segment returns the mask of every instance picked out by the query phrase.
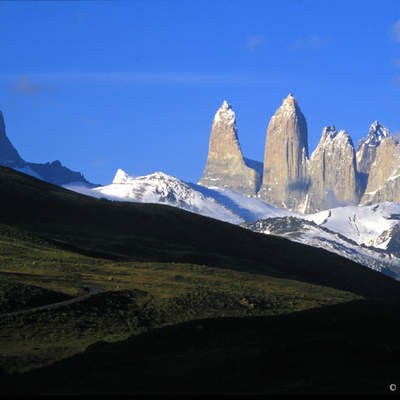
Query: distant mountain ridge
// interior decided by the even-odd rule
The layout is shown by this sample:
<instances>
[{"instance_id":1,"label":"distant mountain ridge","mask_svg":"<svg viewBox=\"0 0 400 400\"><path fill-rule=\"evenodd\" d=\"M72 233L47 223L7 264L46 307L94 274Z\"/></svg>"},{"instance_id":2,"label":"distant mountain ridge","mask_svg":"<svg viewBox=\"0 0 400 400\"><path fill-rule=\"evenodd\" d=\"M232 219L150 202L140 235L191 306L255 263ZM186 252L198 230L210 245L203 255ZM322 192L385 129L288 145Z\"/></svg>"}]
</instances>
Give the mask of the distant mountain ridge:
<instances>
[{"instance_id":1,"label":"distant mountain ridge","mask_svg":"<svg viewBox=\"0 0 400 400\"><path fill-rule=\"evenodd\" d=\"M19 154L7 136L6 131L3 113L0 110L0 165L12 168L16 170L57 185L62 185L74 183L87 186L88 187L94 187L99 185L93 184L86 180L82 173L73 171L62 165L60 161L56 160L52 162L42 163L34 163L25 161Z\"/></svg>"}]
</instances>

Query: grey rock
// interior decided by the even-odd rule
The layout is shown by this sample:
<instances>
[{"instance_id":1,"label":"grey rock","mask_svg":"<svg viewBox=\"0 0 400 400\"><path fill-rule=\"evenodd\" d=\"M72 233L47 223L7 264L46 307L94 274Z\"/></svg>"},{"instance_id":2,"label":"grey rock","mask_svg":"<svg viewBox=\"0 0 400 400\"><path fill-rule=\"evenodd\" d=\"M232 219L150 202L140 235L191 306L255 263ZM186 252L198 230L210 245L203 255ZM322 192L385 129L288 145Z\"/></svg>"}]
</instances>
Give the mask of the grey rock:
<instances>
[{"instance_id":1,"label":"grey rock","mask_svg":"<svg viewBox=\"0 0 400 400\"><path fill-rule=\"evenodd\" d=\"M308 174L310 178L310 186L305 209L306 213L315 212L330 208L347 205L357 205L360 199L360 190L357 175L355 150L350 135L344 130L337 132L334 126L324 128L319 144L312 154L308 166Z\"/></svg>"},{"instance_id":2,"label":"grey rock","mask_svg":"<svg viewBox=\"0 0 400 400\"><path fill-rule=\"evenodd\" d=\"M385 137L391 136L389 130L382 125L376 120L370 127L368 134L366 138L359 141L357 148L356 158L357 164L357 169L360 173L369 174L372 165L375 160L377 148Z\"/></svg>"},{"instance_id":3,"label":"grey rock","mask_svg":"<svg viewBox=\"0 0 400 400\"><path fill-rule=\"evenodd\" d=\"M362 205L368 205L387 201L400 202L400 146L397 140L393 136L389 136L383 139L376 152L376 157L374 162L371 166L367 187L360 203Z\"/></svg>"},{"instance_id":4,"label":"grey rock","mask_svg":"<svg viewBox=\"0 0 400 400\"><path fill-rule=\"evenodd\" d=\"M260 184L260 176L255 170L247 165L243 157L238 138L235 113L230 106L225 100L215 116L212 125L207 163L199 184L208 187L228 187L240 193L251 196L256 193Z\"/></svg>"},{"instance_id":5,"label":"grey rock","mask_svg":"<svg viewBox=\"0 0 400 400\"><path fill-rule=\"evenodd\" d=\"M274 206L286 208L290 210L299 210L303 205L308 191L309 183L307 172L308 147L307 136L307 126L305 118L301 111L295 98L290 93L271 119L268 126L266 139L262 185L258 195L260 199Z\"/></svg>"}]
</instances>

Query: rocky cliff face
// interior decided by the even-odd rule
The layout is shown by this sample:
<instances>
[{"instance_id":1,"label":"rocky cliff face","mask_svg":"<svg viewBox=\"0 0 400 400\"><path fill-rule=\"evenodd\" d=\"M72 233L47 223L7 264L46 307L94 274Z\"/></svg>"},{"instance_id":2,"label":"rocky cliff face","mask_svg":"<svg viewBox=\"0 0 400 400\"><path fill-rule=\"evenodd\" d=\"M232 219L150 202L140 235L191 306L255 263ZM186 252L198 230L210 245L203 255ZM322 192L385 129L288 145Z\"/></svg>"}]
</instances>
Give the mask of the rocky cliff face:
<instances>
[{"instance_id":1,"label":"rocky cliff face","mask_svg":"<svg viewBox=\"0 0 400 400\"><path fill-rule=\"evenodd\" d=\"M308 153L307 132L307 126L305 118L301 111L295 98L290 93L271 119L267 131L264 161L264 165L262 185L257 197L275 206L286 208L290 210L295 210L303 205L308 189L307 164Z\"/></svg>"},{"instance_id":2,"label":"rocky cliff face","mask_svg":"<svg viewBox=\"0 0 400 400\"><path fill-rule=\"evenodd\" d=\"M205 169L199 183L204 186L210 187L214 186L221 187L228 187L240 193L247 195L253 195L257 192L260 182L260 176L255 170L246 165L242 153L237 135L236 116L230 105L225 100L216 114L213 121L209 146L209 151Z\"/></svg>"},{"instance_id":3,"label":"rocky cliff face","mask_svg":"<svg viewBox=\"0 0 400 400\"><path fill-rule=\"evenodd\" d=\"M243 157L238 140L235 115L229 105L225 102L215 116L212 129L209 152L206 168L199 183L205 186L227 187L248 196L255 195L261 200L276 207L308 213L344 205L371 204L386 201L400 202L400 146L387 129L377 121L372 124L366 138L360 141L356 153L349 133L343 130L337 132L333 126L324 128L321 140L309 160L308 157L307 130L306 121L295 98L290 93L268 123L264 163L254 162ZM259 176L262 180L259 188Z\"/></svg>"},{"instance_id":4,"label":"rocky cliff face","mask_svg":"<svg viewBox=\"0 0 400 400\"><path fill-rule=\"evenodd\" d=\"M5 166L12 168L18 167L23 168L26 164L24 160L20 156L17 151L11 143L6 134L4 119L2 112L0 110L0 165Z\"/></svg>"},{"instance_id":5,"label":"rocky cliff face","mask_svg":"<svg viewBox=\"0 0 400 400\"><path fill-rule=\"evenodd\" d=\"M368 134L366 138L359 141L357 148L356 158L357 164L357 169L360 173L369 174L372 165L375 160L377 148L385 137L391 136L389 130L382 125L376 120L370 127Z\"/></svg>"},{"instance_id":6,"label":"rocky cliff face","mask_svg":"<svg viewBox=\"0 0 400 400\"><path fill-rule=\"evenodd\" d=\"M307 198L306 212L314 212L334 207L358 204L360 196L357 179L356 160L355 152L353 144L349 134L343 130L337 132L334 126L324 128L320 142L310 158L308 169L311 184L309 190Z\"/></svg>"},{"instance_id":7,"label":"rocky cliff face","mask_svg":"<svg viewBox=\"0 0 400 400\"><path fill-rule=\"evenodd\" d=\"M400 146L397 141L393 137L389 136L383 139L377 149L374 163L371 166L367 187L361 201L361 205L366 205L389 201L400 202Z\"/></svg>"}]
</instances>

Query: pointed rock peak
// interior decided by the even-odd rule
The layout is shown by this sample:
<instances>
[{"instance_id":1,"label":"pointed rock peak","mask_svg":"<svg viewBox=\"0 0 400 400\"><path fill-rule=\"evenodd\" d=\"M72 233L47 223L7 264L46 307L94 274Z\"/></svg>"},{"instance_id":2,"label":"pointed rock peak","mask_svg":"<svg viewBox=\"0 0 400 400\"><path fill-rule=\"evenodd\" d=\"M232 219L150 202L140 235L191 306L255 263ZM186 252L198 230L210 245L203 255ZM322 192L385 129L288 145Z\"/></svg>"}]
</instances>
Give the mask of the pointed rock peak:
<instances>
[{"instance_id":1,"label":"pointed rock peak","mask_svg":"<svg viewBox=\"0 0 400 400\"><path fill-rule=\"evenodd\" d=\"M112 183L115 184L121 184L125 183L131 178L126 172L121 169L118 169Z\"/></svg>"},{"instance_id":2,"label":"pointed rock peak","mask_svg":"<svg viewBox=\"0 0 400 400\"><path fill-rule=\"evenodd\" d=\"M297 101L292 94L293 93L289 93L289 95L283 101L282 105L285 106L294 107L298 107L298 103Z\"/></svg>"},{"instance_id":3,"label":"pointed rock peak","mask_svg":"<svg viewBox=\"0 0 400 400\"><path fill-rule=\"evenodd\" d=\"M337 133L337 132L334 125L330 126L327 126L323 128L322 135L319 144L319 146L322 145L327 142L332 140L336 137Z\"/></svg>"},{"instance_id":4,"label":"pointed rock peak","mask_svg":"<svg viewBox=\"0 0 400 400\"><path fill-rule=\"evenodd\" d=\"M224 100L221 106L215 115L214 119L214 123L223 123L229 125L234 125L236 122L236 117L234 112L232 109L230 104L225 100Z\"/></svg>"},{"instance_id":5,"label":"pointed rock peak","mask_svg":"<svg viewBox=\"0 0 400 400\"><path fill-rule=\"evenodd\" d=\"M222 110L227 110L231 108L230 104L225 100L224 100L220 108Z\"/></svg>"},{"instance_id":6,"label":"pointed rock peak","mask_svg":"<svg viewBox=\"0 0 400 400\"><path fill-rule=\"evenodd\" d=\"M369 130L368 135L366 142L366 143L371 144L377 144L384 138L389 136L390 135L390 131L385 127L378 122L379 121L374 121L371 125Z\"/></svg>"},{"instance_id":7,"label":"pointed rock peak","mask_svg":"<svg viewBox=\"0 0 400 400\"><path fill-rule=\"evenodd\" d=\"M323 131L322 136L320 141L320 145L324 145L330 143L334 141L342 141L349 142L352 146L352 141L349 133L345 130L336 131L335 126L333 125L331 126L327 126L323 128Z\"/></svg>"},{"instance_id":8,"label":"pointed rock peak","mask_svg":"<svg viewBox=\"0 0 400 400\"><path fill-rule=\"evenodd\" d=\"M325 140L325 139L329 138L331 139L335 137L337 133L334 125L330 126L327 126L323 128L322 138Z\"/></svg>"},{"instance_id":9,"label":"pointed rock peak","mask_svg":"<svg viewBox=\"0 0 400 400\"><path fill-rule=\"evenodd\" d=\"M281 107L278 109L277 113L279 114L283 113L287 118L291 115L295 115L301 113L301 111L297 101L293 96L291 93L283 100Z\"/></svg>"}]
</instances>

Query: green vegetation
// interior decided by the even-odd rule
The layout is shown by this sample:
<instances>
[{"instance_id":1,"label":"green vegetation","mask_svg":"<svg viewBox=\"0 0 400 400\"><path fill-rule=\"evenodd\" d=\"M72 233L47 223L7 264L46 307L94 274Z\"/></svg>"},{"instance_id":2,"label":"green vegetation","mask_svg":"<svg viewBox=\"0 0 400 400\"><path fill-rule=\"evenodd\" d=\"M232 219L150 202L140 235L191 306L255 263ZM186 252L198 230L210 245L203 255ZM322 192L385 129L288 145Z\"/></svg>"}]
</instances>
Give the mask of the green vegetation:
<instances>
[{"instance_id":1,"label":"green vegetation","mask_svg":"<svg viewBox=\"0 0 400 400\"><path fill-rule=\"evenodd\" d=\"M133 334L137 334L153 328L199 318L280 314L349 301L361 297L352 293L292 280L231 270L190 264L168 263L119 262L93 258L58 249L32 235L19 231L13 235L2 235L0 242L0 265L7 266L0 269L0 278L9 295L0 297L0 306L7 312L23 309L38 292L46 294L49 304L63 300L72 294L77 296L85 294L85 288L97 288L105 291L76 303L63 306L59 308L9 316L0 318L0 351L2 355L0 366L7 372L24 371L53 362L84 350L90 344L100 340L122 340ZM25 305L11 309L10 304L11 297ZM46 304L46 296L43 301L32 303L31 307ZM10 232L3 227L3 231Z\"/></svg>"},{"instance_id":2,"label":"green vegetation","mask_svg":"<svg viewBox=\"0 0 400 400\"><path fill-rule=\"evenodd\" d=\"M353 371L364 369L366 385L379 392L390 375L388 371L399 361L397 355L399 283L383 275L323 250L252 232L245 229L166 206L115 202L90 198L76 194L5 168L0 168L0 183L3 206L0 210L0 363L5 381L3 393L79 393L222 392L278 392L356 390ZM372 377L367 368L382 359L389 363ZM73 298L77 301L31 310L26 309L65 301Z\"/></svg>"}]
</instances>

